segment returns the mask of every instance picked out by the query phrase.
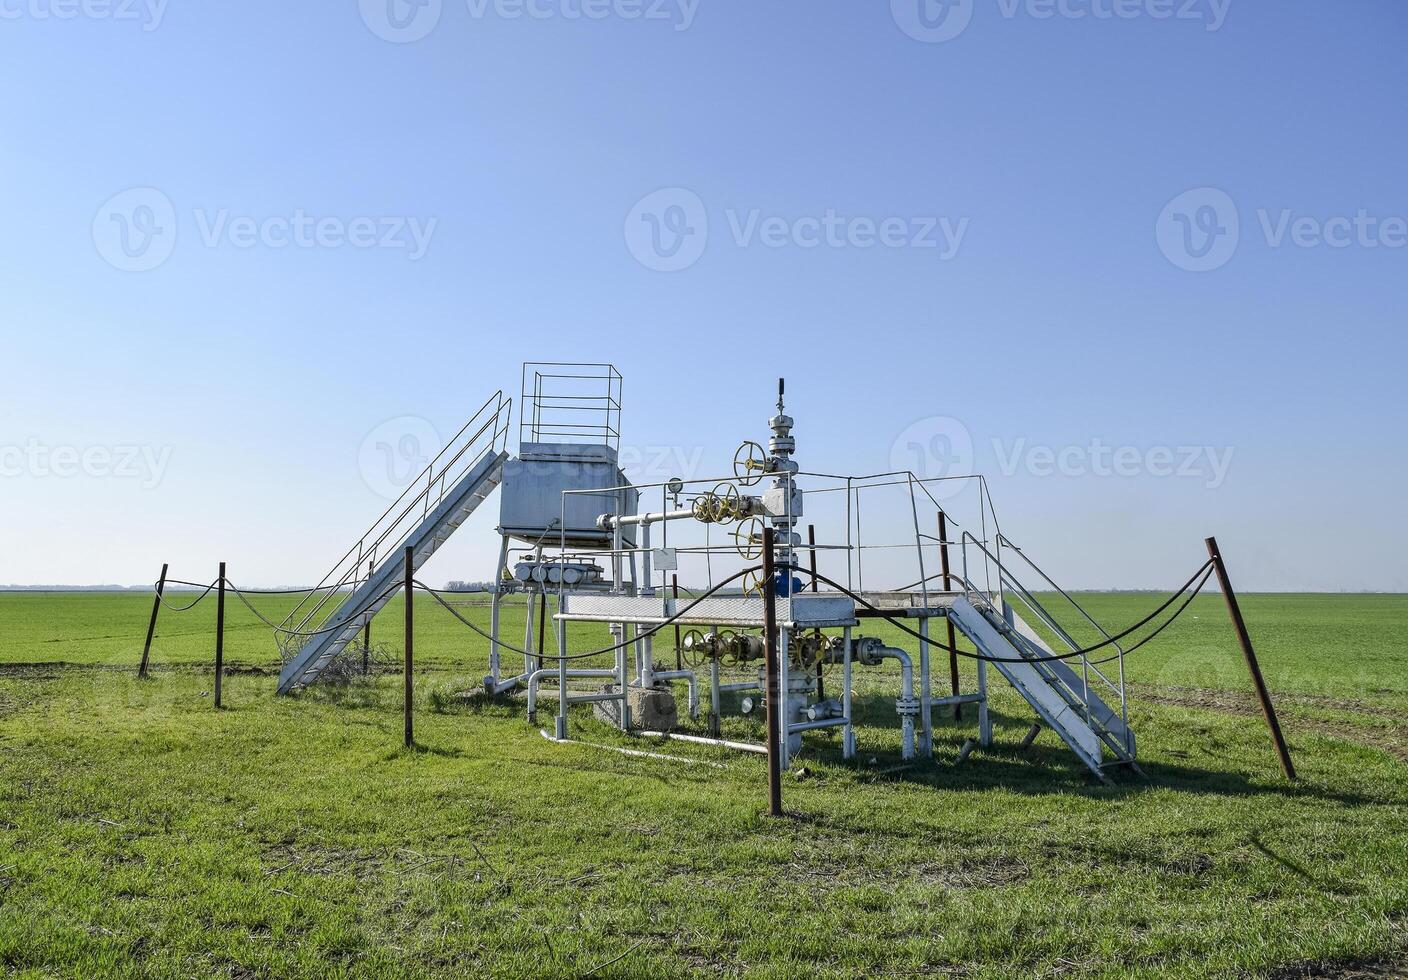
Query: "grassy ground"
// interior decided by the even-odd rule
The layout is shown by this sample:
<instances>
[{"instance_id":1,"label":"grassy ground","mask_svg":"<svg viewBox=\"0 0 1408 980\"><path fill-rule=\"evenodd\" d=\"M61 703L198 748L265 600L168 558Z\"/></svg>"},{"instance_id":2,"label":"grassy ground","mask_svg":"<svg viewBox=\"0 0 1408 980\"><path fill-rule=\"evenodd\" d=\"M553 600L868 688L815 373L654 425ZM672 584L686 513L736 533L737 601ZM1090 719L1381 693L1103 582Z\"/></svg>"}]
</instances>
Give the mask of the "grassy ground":
<instances>
[{"instance_id":1,"label":"grassy ground","mask_svg":"<svg viewBox=\"0 0 1408 980\"><path fill-rule=\"evenodd\" d=\"M939 725L934 763L900 767L893 673L861 672L860 764L843 764L834 740L814 735L784 788L790 819L768 820L761 759L673 742L658 749L695 765L544 741L515 704L456 697L483 677L486 645L425 599L417 603L417 749L401 749L400 678L385 676L292 699L273 698L271 634L232 599L227 640L226 710L210 704L213 602L162 620L151 681L133 677L151 602L135 594L0 595L0 966L16 974L383 975L651 976L1098 975L1394 975L1408 948L1408 597L1247 596L1243 601L1303 777L1295 786L1281 781L1218 598L1200 598L1183 620L1131 662L1133 717L1148 778L1101 787L1047 734L1025 753L1016 748L1031 713L997 681L995 747L953 764L972 721ZM1152 607L1149 595L1082 596L1101 621L1123 626ZM573 736L602 747L623 740L584 709L573 711ZM377 621L375 639L398 653L403 610L393 603ZM754 723L736 718L727 734L758 739ZM573 647L592 650L605 636L582 632ZM272 597L258 603L272 617L289 603Z\"/></svg>"}]
</instances>

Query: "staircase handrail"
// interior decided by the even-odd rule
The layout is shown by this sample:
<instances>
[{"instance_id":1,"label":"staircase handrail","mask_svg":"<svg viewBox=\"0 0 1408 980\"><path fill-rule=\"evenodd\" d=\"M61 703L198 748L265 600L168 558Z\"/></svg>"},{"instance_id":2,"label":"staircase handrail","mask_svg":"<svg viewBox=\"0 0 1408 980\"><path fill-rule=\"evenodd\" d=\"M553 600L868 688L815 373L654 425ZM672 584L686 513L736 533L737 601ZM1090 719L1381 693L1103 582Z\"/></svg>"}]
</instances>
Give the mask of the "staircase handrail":
<instances>
[{"instance_id":1,"label":"staircase handrail","mask_svg":"<svg viewBox=\"0 0 1408 980\"><path fill-rule=\"evenodd\" d=\"M355 589L362 584L364 563L395 552L415 528L416 523L405 520L419 508L423 520L455 483L447 478L456 464L488 434L489 438L462 472L467 472L484 457L507 446L513 401L500 390L490 396L420 473L334 565L318 584L298 603L281 624L289 637L304 632L333 596L349 585ZM477 425L473 433L466 438L464 434ZM302 611L302 619L290 628ZM303 612L311 601L312 606Z\"/></svg>"}]
</instances>

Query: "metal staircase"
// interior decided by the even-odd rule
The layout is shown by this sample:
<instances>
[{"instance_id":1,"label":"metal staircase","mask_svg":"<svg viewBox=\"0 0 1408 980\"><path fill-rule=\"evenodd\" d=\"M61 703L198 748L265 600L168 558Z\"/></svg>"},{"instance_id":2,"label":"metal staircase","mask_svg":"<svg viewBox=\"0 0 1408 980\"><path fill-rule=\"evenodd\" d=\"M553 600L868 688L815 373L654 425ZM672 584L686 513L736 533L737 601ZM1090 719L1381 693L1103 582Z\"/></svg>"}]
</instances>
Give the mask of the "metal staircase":
<instances>
[{"instance_id":1,"label":"metal staircase","mask_svg":"<svg viewBox=\"0 0 1408 980\"><path fill-rule=\"evenodd\" d=\"M323 669L341 653L399 588L404 572L404 548L413 548L412 566L417 570L458 529L499 484L507 457L506 445L512 402L497 391L387 510L281 624L281 650L286 661L279 677L278 694L289 694L317 680Z\"/></svg>"},{"instance_id":2,"label":"metal staircase","mask_svg":"<svg viewBox=\"0 0 1408 980\"><path fill-rule=\"evenodd\" d=\"M1135 737L1128 724L1124 679L1123 652L1115 642L1107 646L1105 655L1092 661L1085 653L1069 661L1049 660L1056 653L1042 636L1017 613L1008 595L1025 605L1042 625L1072 652L1083 649L1001 562L1001 550L995 555L974 539L970 540L981 554L997 564L1002 591L990 596L965 580L965 595L956 598L949 615L952 622L991 662L1035 710L1044 725L1059 735L1102 782L1111 766L1128 766L1137 771ZM1000 534L997 543L1023 558L1051 588L1068 600L1106 640L1110 636L1063 590ZM1111 679L1098 661L1107 659L1119 662L1117 679ZM1112 707L1100 693L1117 699L1119 708ZM1106 762L1106 749L1114 758Z\"/></svg>"}]
</instances>

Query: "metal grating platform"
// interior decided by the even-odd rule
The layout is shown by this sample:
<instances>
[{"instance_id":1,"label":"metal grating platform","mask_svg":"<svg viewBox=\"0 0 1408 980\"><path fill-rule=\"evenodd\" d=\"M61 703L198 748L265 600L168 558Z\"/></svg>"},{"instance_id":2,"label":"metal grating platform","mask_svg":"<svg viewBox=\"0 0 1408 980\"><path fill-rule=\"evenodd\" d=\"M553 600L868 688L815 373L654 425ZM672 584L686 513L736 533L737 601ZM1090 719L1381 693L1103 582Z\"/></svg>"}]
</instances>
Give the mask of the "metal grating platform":
<instances>
[{"instance_id":1,"label":"metal grating platform","mask_svg":"<svg viewBox=\"0 0 1408 980\"><path fill-rule=\"evenodd\" d=\"M669 620L675 609L685 609L693 600L664 597L568 594L562 597L562 609L554 618L567 621L614 622L658 624ZM851 626L856 624L854 604L848 597L807 594L777 599L776 610L779 625L791 628L818 628ZM763 626L764 604L762 597L746 596L713 596L699 602L676 621L682 625L757 628Z\"/></svg>"}]
</instances>

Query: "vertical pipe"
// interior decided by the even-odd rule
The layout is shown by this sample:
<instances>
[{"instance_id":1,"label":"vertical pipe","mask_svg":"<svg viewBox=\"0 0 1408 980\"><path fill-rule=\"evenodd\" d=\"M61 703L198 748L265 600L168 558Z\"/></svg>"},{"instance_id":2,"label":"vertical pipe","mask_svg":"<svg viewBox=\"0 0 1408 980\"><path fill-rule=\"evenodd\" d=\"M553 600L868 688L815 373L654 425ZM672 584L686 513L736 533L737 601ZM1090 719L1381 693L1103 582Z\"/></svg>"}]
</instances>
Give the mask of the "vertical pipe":
<instances>
[{"instance_id":1,"label":"vertical pipe","mask_svg":"<svg viewBox=\"0 0 1408 980\"><path fill-rule=\"evenodd\" d=\"M1268 691L1236 596L1215 538L1210 536L1205 542L1217 576L1265 719L1272 736L1282 769L1288 779L1294 781L1297 777L1275 710Z\"/></svg>"},{"instance_id":2,"label":"vertical pipe","mask_svg":"<svg viewBox=\"0 0 1408 980\"><path fill-rule=\"evenodd\" d=\"M405 748L414 746L412 705L413 687L413 644L414 550L413 546L406 546L404 553L404 580L403 593L405 601L404 626L404 667L403 690L404 741Z\"/></svg>"},{"instance_id":3,"label":"vertical pipe","mask_svg":"<svg viewBox=\"0 0 1408 980\"><path fill-rule=\"evenodd\" d=\"M814 593L819 591L819 584L816 547L815 530L814 524L808 524L808 533L809 559L811 577L811 589ZM817 696L818 701L825 701L823 668L824 666L823 659L820 655L820 646L818 642L818 654L816 666ZM823 632L818 628L815 632L816 639L820 641Z\"/></svg>"},{"instance_id":4,"label":"vertical pipe","mask_svg":"<svg viewBox=\"0 0 1408 980\"><path fill-rule=\"evenodd\" d=\"M709 733L711 737L719 738L721 731L721 699L720 668L718 654L710 652L711 711L709 718ZM714 630L715 636L718 630Z\"/></svg>"},{"instance_id":5,"label":"vertical pipe","mask_svg":"<svg viewBox=\"0 0 1408 980\"><path fill-rule=\"evenodd\" d=\"M556 624L556 633L559 656L558 663L558 681L559 709L556 721L555 735L558 740L567 739L567 723L569 703L567 684L568 663L566 659L566 620L558 620Z\"/></svg>"},{"instance_id":6,"label":"vertical pipe","mask_svg":"<svg viewBox=\"0 0 1408 980\"><path fill-rule=\"evenodd\" d=\"M792 719L792 696L790 674L791 651L790 646L791 635L789 630L779 627L777 631L777 653L778 675L777 685L781 696L779 706L779 734L781 749L779 760L781 768L785 770L790 767L792 737L790 730ZM790 570L789 566L782 566L786 575ZM799 743L802 736L797 735Z\"/></svg>"},{"instance_id":7,"label":"vertical pipe","mask_svg":"<svg viewBox=\"0 0 1408 980\"><path fill-rule=\"evenodd\" d=\"M620 624L619 634L614 623L612 629L613 641L619 644L616 652L616 694L621 695L619 719L621 730L629 733L632 727L628 696L627 698L629 680L627 662L627 648L624 644L626 635L625 624Z\"/></svg>"},{"instance_id":8,"label":"vertical pipe","mask_svg":"<svg viewBox=\"0 0 1408 980\"><path fill-rule=\"evenodd\" d=\"M940 542L941 569L945 592L952 591L950 560L948 543L946 515L941 508L938 513L938 522ZM945 617L946 621L949 658L949 666L952 695L956 697L960 694L959 671L955 629L951 619ZM962 705L957 703L954 707L954 717L956 721L962 719Z\"/></svg>"},{"instance_id":9,"label":"vertical pipe","mask_svg":"<svg viewBox=\"0 0 1408 980\"><path fill-rule=\"evenodd\" d=\"M215 659L215 671L214 704L217 709L222 708L222 690L226 583L226 563L222 561L219 565Z\"/></svg>"},{"instance_id":10,"label":"vertical pipe","mask_svg":"<svg viewBox=\"0 0 1408 980\"><path fill-rule=\"evenodd\" d=\"M779 675L775 595L774 536L772 529L765 529L763 533L764 624L765 664L767 703L766 717L767 735L769 799L769 814L775 817L782 817L781 788L781 747L779 743L779 722L786 717L781 703L782 693L779 689Z\"/></svg>"},{"instance_id":11,"label":"vertical pipe","mask_svg":"<svg viewBox=\"0 0 1408 980\"><path fill-rule=\"evenodd\" d=\"M140 664L138 678L143 679L148 677L149 656L154 637L154 633L164 592L164 587L170 563L164 563L161 572L157 585L150 620Z\"/></svg>"},{"instance_id":12,"label":"vertical pipe","mask_svg":"<svg viewBox=\"0 0 1408 980\"><path fill-rule=\"evenodd\" d=\"M679 626L675 625L674 630L676 670L683 670L681 647L681 631ZM672 596L675 601L675 609L678 610L679 587L677 574L672 574L671 578Z\"/></svg>"}]
</instances>

